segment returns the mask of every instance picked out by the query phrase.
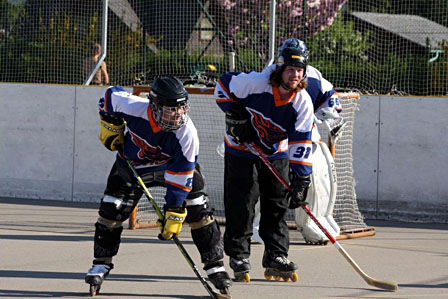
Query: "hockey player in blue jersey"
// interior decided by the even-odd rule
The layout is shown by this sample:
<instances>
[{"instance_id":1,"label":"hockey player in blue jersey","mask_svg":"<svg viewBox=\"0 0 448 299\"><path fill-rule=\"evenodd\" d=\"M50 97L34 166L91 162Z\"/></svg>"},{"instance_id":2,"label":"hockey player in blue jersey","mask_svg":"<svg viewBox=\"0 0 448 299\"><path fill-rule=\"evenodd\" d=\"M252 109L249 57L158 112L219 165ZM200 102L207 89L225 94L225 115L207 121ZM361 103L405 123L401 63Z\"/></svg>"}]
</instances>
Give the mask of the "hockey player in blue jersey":
<instances>
[{"instance_id":1,"label":"hockey player in blue jersey","mask_svg":"<svg viewBox=\"0 0 448 299\"><path fill-rule=\"evenodd\" d=\"M188 115L189 107L188 94L179 80L173 76L154 80L148 99L132 95L119 86L109 87L99 102L100 126L100 140L107 149L114 151L120 149L108 178L106 188L99 209L99 218L95 225L94 250L93 265L84 280L92 286L100 287L103 280L113 268L112 259L118 252L123 227L122 223L128 219L143 193L125 159L130 160L147 186L161 185L166 186L164 213L165 218L161 226L160 239L171 239L174 234L179 234L184 221L190 225L193 241L199 251L206 272L210 280L221 293L227 294L232 281L224 268L223 259L224 255L222 238L219 227L213 216L213 210L209 205L203 176L197 163L199 144L196 128Z\"/></svg>"},{"instance_id":2,"label":"hockey player in blue jersey","mask_svg":"<svg viewBox=\"0 0 448 299\"><path fill-rule=\"evenodd\" d=\"M339 235L340 230L333 218L333 209L336 197L336 174L332 154L329 150L326 143L322 142L320 134L318 130L319 125L325 124L329 132L331 144L335 145L342 133L345 124L343 119L339 114L342 110L337 93L330 82L323 77L319 70L308 64L309 56L309 52L304 42L296 38L291 38L284 41L279 48L278 53L279 58L283 56L283 52L296 48L301 49L300 51L306 65L306 91L310 96L313 103L315 123L312 136L313 144L313 163L314 169L311 179L312 183L308 193L307 201L312 212L318 219L321 224L335 237ZM307 243L316 244L326 244L328 239L302 209L297 209L295 212L298 229L302 234ZM263 72L269 75L280 67L277 63L266 68ZM255 222L254 231L255 235L257 225Z\"/></svg>"},{"instance_id":3,"label":"hockey player in blue jersey","mask_svg":"<svg viewBox=\"0 0 448 299\"><path fill-rule=\"evenodd\" d=\"M267 279L273 275L288 280L297 281L297 265L287 259L289 248L289 233L285 218L288 208L294 209L305 203L306 194L310 183L312 146L312 130L314 118L313 104L309 95L305 90L306 84L304 80L307 60L300 46L286 48L277 62L279 66L273 72L227 73L222 76L215 90L215 95L218 106L226 113L225 152L224 197L226 224L224 236L224 249L230 260L230 266L233 270L237 280L249 282L250 278L250 243L255 204L260 199L260 222L259 233L264 242L264 253L262 261ZM257 156L250 152L245 146L245 142L252 142L262 149L276 170L286 179L290 179L292 191L287 194L286 190Z\"/></svg>"}]
</instances>

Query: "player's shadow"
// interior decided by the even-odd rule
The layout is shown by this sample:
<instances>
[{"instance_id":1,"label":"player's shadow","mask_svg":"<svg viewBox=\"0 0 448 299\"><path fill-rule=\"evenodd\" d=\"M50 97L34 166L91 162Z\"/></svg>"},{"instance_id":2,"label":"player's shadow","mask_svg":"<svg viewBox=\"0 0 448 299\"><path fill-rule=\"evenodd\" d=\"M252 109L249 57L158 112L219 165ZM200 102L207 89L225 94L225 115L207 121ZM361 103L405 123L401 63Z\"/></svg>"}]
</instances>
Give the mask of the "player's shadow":
<instances>
[{"instance_id":1,"label":"player's shadow","mask_svg":"<svg viewBox=\"0 0 448 299\"><path fill-rule=\"evenodd\" d=\"M11 298L84 298L88 296L88 292L69 292L47 291L40 291L18 290L10 290L2 289L0 292L0 297L2 298L6 297ZM169 294L131 293L123 293L101 292L100 295L103 296L112 296L120 298L126 297L127 298L133 297L138 298L168 298L191 299L205 298L208 296L202 296L180 295Z\"/></svg>"},{"instance_id":2,"label":"player's shadow","mask_svg":"<svg viewBox=\"0 0 448 299\"><path fill-rule=\"evenodd\" d=\"M74 280L81 281L83 285L85 273L38 271L27 271L5 270L0 270L0 277L5 278L29 278L40 279L63 280ZM198 282L196 277L165 276L157 275L115 274L111 273L107 280L110 281L125 281L151 283L190 283L190 281ZM86 283L85 286L86 292L43 291L32 291L28 289L26 290L8 290L4 288L0 289L0 298L6 297L29 298L31 297L44 298L84 297L88 294L88 286ZM107 296L128 297L134 297L138 298L149 297L147 298L156 297L179 298L183 299L190 298L203 298L204 296L179 295L169 294L139 294L135 292L123 293L112 293L102 288L101 295Z\"/></svg>"},{"instance_id":3,"label":"player's shadow","mask_svg":"<svg viewBox=\"0 0 448 299\"><path fill-rule=\"evenodd\" d=\"M74 242L78 242L93 241L93 232L91 236L85 236L73 235L71 236L63 235L10 235L3 234L0 239L7 240L18 240L39 241L43 242L46 241ZM169 243L173 241L158 240L156 236L151 236L147 238L140 238L124 237L121 239L121 243L132 243L141 244L139 243L148 244ZM190 245L194 243L189 239L181 240L182 244L186 245L188 244Z\"/></svg>"},{"instance_id":4,"label":"player's shadow","mask_svg":"<svg viewBox=\"0 0 448 299\"><path fill-rule=\"evenodd\" d=\"M0 270L0 277L9 278L28 278L51 279L69 279L80 280L84 281L85 273L80 273L40 271L6 270ZM107 279L107 280L128 281L133 281L154 282L162 280L175 281L188 281L190 280L195 281L199 280L195 277L173 276L151 275L123 274L115 273L111 273Z\"/></svg>"},{"instance_id":5,"label":"player's shadow","mask_svg":"<svg viewBox=\"0 0 448 299\"><path fill-rule=\"evenodd\" d=\"M399 288L432 288L436 289L439 288L444 289L448 289L448 283L431 284L429 283L416 283L414 284L399 284Z\"/></svg>"}]
</instances>

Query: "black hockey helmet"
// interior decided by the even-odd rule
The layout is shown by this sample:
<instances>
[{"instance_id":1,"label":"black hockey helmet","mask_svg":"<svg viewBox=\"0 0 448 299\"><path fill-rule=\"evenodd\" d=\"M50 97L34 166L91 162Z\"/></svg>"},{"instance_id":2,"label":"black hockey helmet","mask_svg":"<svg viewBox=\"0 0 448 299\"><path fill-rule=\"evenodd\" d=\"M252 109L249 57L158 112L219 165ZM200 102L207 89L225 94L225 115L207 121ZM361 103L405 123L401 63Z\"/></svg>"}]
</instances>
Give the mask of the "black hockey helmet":
<instances>
[{"instance_id":1,"label":"black hockey helmet","mask_svg":"<svg viewBox=\"0 0 448 299\"><path fill-rule=\"evenodd\" d=\"M303 68L305 71L308 64L309 58L309 51L306 46L304 42L296 38L292 38L285 40L279 48L278 51L277 66L294 66Z\"/></svg>"},{"instance_id":2,"label":"black hockey helmet","mask_svg":"<svg viewBox=\"0 0 448 299\"><path fill-rule=\"evenodd\" d=\"M160 78L154 80L149 95L148 95L155 120L156 120L161 128L165 131L173 131L184 126L188 119L188 112L189 108L188 97L188 93L180 80L169 75L168 77Z\"/></svg>"},{"instance_id":3,"label":"black hockey helmet","mask_svg":"<svg viewBox=\"0 0 448 299\"><path fill-rule=\"evenodd\" d=\"M167 77L155 79L153 83L148 97L151 102L159 105L172 107L181 106L188 102L188 94L180 80L172 76Z\"/></svg>"}]
</instances>

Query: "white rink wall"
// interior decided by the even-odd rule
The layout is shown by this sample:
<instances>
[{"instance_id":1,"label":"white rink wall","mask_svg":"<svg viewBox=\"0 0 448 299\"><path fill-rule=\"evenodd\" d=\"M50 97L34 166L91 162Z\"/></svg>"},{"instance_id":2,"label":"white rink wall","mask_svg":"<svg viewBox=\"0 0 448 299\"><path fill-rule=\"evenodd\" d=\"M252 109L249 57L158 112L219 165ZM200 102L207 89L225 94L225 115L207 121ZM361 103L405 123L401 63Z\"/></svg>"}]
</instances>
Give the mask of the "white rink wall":
<instances>
[{"instance_id":1,"label":"white rink wall","mask_svg":"<svg viewBox=\"0 0 448 299\"><path fill-rule=\"evenodd\" d=\"M98 100L105 88L97 87L21 84L0 84L0 196L5 197L77 201L98 202L105 187L105 179L109 172L115 154L103 148L97 137L98 129L98 114L97 106Z\"/></svg>"},{"instance_id":2,"label":"white rink wall","mask_svg":"<svg viewBox=\"0 0 448 299\"><path fill-rule=\"evenodd\" d=\"M431 98L427 97L360 96L359 107L355 117L354 143L353 148L356 189L359 207L367 218L412 220L430 222L448 222L448 97Z\"/></svg>"},{"instance_id":3,"label":"white rink wall","mask_svg":"<svg viewBox=\"0 0 448 299\"><path fill-rule=\"evenodd\" d=\"M26 198L89 202L99 202L104 190L107 176L114 159L115 153L107 151L97 139L98 127L97 101L106 87L20 84L0 83L0 197ZM411 220L448 223L448 116L448 98L361 96L359 103L360 110L356 112L354 138L354 166L358 204L363 214L368 218ZM222 129L222 114L213 120L221 125L209 124L208 128ZM208 184L209 193L214 188Z\"/></svg>"}]
</instances>

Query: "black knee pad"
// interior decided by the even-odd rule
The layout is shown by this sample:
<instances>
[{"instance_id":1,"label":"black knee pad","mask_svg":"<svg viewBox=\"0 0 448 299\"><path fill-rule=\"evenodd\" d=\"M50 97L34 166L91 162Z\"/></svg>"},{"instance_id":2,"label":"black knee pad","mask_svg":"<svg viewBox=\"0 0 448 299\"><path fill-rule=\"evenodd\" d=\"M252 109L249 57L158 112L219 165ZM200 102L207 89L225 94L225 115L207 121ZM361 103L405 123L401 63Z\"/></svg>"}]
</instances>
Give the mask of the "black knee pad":
<instances>
[{"instance_id":1,"label":"black knee pad","mask_svg":"<svg viewBox=\"0 0 448 299\"><path fill-rule=\"evenodd\" d=\"M119 227L111 229L101 223L97 222L94 227L96 227L94 241L94 257L97 258L112 257L116 255L118 251L121 238L121 234L123 230L123 227Z\"/></svg>"},{"instance_id":2,"label":"black knee pad","mask_svg":"<svg viewBox=\"0 0 448 299\"><path fill-rule=\"evenodd\" d=\"M201 256L201 263L208 263L221 260L224 256L224 248L220 230L218 223L214 221L206 226L201 227L197 229L192 229L191 232L193 240L199 251Z\"/></svg>"},{"instance_id":3,"label":"black knee pad","mask_svg":"<svg viewBox=\"0 0 448 299\"><path fill-rule=\"evenodd\" d=\"M130 168L122 161L117 160L114 164L108 177L105 193L100 205L99 214L102 217L109 220L118 221L124 221L129 218L130 214L137 204L143 193L143 192L138 185L136 180Z\"/></svg>"},{"instance_id":4,"label":"black knee pad","mask_svg":"<svg viewBox=\"0 0 448 299\"><path fill-rule=\"evenodd\" d=\"M193 199L201 196L202 195L206 196L207 194L206 195L205 181L200 169L200 165L197 163L195 167L193 178L193 184L192 189L188 195L187 194L187 199Z\"/></svg>"},{"instance_id":5,"label":"black knee pad","mask_svg":"<svg viewBox=\"0 0 448 299\"><path fill-rule=\"evenodd\" d=\"M187 207L186 205L187 212L187 216L185 222L188 223L198 222L199 221L213 215L214 211L209 205L208 202L198 205L191 205L189 206L187 201Z\"/></svg>"},{"instance_id":6,"label":"black knee pad","mask_svg":"<svg viewBox=\"0 0 448 299\"><path fill-rule=\"evenodd\" d=\"M127 220L135 207L139 201L139 197L137 198L134 196L129 197L121 198L114 197L106 194L101 201L99 211L99 215L104 218L109 220L118 221L123 221Z\"/></svg>"}]
</instances>

